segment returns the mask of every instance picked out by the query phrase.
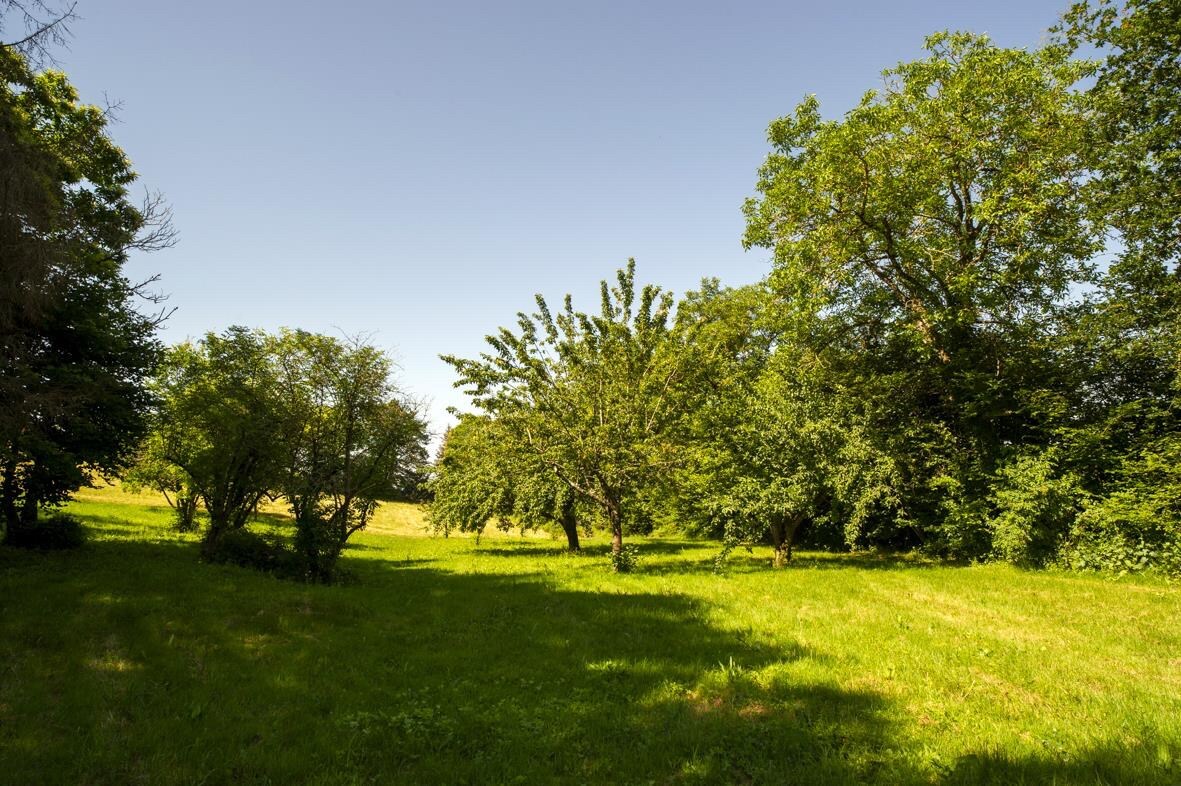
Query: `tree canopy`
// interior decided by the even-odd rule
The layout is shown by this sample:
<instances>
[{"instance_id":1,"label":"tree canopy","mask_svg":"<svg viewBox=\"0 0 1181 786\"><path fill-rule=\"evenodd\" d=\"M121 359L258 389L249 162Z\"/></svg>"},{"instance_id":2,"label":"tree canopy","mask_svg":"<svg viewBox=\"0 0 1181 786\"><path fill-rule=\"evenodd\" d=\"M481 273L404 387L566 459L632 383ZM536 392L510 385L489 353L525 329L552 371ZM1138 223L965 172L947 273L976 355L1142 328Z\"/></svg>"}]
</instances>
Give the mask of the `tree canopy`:
<instances>
[{"instance_id":1,"label":"tree canopy","mask_svg":"<svg viewBox=\"0 0 1181 786\"><path fill-rule=\"evenodd\" d=\"M33 72L22 55L10 47L0 47L0 214L0 467L5 527L35 524L39 506L60 504L94 473L115 473L125 468L143 431L151 399L145 386L161 351L154 334L160 315L140 311L144 289L123 276L123 265L132 250L153 250L169 245L175 238L158 197L136 206L129 193L136 176L123 152L107 135L108 116L97 107L83 104L62 72Z\"/></svg>"},{"instance_id":2,"label":"tree canopy","mask_svg":"<svg viewBox=\"0 0 1181 786\"><path fill-rule=\"evenodd\" d=\"M443 356L459 373L458 386L466 386L477 406L490 415L545 468L578 495L599 508L609 524L615 554L621 551L625 527L641 508L641 496L649 481L677 460L666 436L685 413L679 402L680 384L687 373L684 355L676 352L669 333L673 296L650 284L636 291L634 261L617 273L615 284L602 283L599 313L576 312L568 295L563 310L554 315L540 294L536 299L538 311L532 315L518 314L518 333L505 328L486 338L493 351L473 360Z\"/></svg>"}]
</instances>

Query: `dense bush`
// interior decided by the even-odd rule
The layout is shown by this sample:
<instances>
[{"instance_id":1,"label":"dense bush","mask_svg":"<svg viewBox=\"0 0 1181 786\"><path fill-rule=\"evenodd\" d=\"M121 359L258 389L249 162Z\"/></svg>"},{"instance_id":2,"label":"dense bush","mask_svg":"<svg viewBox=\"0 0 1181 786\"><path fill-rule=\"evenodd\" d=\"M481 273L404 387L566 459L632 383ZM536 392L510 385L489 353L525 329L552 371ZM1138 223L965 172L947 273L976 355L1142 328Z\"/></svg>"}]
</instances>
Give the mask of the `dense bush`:
<instances>
[{"instance_id":1,"label":"dense bush","mask_svg":"<svg viewBox=\"0 0 1181 786\"><path fill-rule=\"evenodd\" d=\"M207 561L220 564L230 564L275 573L289 577L294 577L300 574L299 561L294 553L277 540L268 538L243 528L227 532L216 540L207 544L204 554Z\"/></svg>"},{"instance_id":2,"label":"dense bush","mask_svg":"<svg viewBox=\"0 0 1181 786\"><path fill-rule=\"evenodd\" d=\"M1020 456L1002 467L993 486L992 497L995 513L989 523L992 534L992 554L994 558L1015 564L1040 566L1051 560L1078 515L1085 498L1077 476L1057 472L1052 451L1038 453Z\"/></svg>"},{"instance_id":3,"label":"dense bush","mask_svg":"<svg viewBox=\"0 0 1181 786\"><path fill-rule=\"evenodd\" d=\"M64 513L56 513L38 520L31 524L20 524L9 529L5 541L9 545L22 548L46 550L61 550L78 548L85 542L85 535L81 520L75 516Z\"/></svg>"},{"instance_id":4,"label":"dense bush","mask_svg":"<svg viewBox=\"0 0 1181 786\"><path fill-rule=\"evenodd\" d=\"M1160 440L1123 468L1120 486L1117 491L1095 501L1084 510L1075 523L1060 554L1060 562L1068 568L1122 572L1157 570L1174 575L1181 575L1181 435L1171 435Z\"/></svg>"},{"instance_id":5,"label":"dense bush","mask_svg":"<svg viewBox=\"0 0 1181 786\"><path fill-rule=\"evenodd\" d=\"M344 545L344 540L341 536L340 529L335 522L313 514L309 514L297 518L294 545L303 578L311 582L332 583L337 562Z\"/></svg>"}]
</instances>

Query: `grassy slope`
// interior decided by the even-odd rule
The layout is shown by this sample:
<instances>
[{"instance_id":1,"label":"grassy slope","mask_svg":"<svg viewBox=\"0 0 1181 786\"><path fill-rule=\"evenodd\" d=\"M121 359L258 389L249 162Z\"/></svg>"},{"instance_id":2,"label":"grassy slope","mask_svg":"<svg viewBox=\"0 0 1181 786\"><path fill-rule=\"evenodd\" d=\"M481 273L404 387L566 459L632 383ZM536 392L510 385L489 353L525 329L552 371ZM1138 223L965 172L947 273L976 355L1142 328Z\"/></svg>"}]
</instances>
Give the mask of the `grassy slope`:
<instances>
[{"instance_id":1,"label":"grassy slope","mask_svg":"<svg viewBox=\"0 0 1181 786\"><path fill-rule=\"evenodd\" d=\"M88 493L72 507L92 525L92 542L79 552L45 555L0 548L0 781L15 783L698 782L1181 783L1181 588L1158 582L1018 571L1001 565L965 568L806 554L784 572L763 568L767 554L738 558L727 577L711 575L713 546L688 541L644 540L640 575L610 576L600 540L582 557L565 556L552 540L421 538L415 509L395 506L347 552L355 584L308 588L236 568L200 564L193 539L167 530L167 511L152 500L108 490Z\"/></svg>"}]
</instances>

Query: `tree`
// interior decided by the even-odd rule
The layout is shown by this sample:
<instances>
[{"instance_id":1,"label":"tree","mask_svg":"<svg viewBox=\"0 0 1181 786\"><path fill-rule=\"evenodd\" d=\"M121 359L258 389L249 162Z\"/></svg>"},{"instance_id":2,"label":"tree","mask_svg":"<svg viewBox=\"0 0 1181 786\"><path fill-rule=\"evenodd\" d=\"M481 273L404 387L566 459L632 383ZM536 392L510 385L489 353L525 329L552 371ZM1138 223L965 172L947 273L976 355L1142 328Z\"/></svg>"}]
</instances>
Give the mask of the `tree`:
<instances>
[{"instance_id":1,"label":"tree","mask_svg":"<svg viewBox=\"0 0 1181 786\"><path fill-rule=\"evenodd\" d=\"M38 506L60 504L94 473L115 473L126 466L144 429L150 402L143 386L158 359L159 347L153 332L162 316L139 313L135 302L145 294L144 285L133 285L122 274L122 265L131 251L163 248L175 240L164 205L154 196L141 208L131 202L128 190L136 178L124 154L106 135L107 116L98 108L80 104L75 90L60 72L32 73L23 57L10 47L0 47L0 258L0 434L0 501L6 527L35 524Z\"/></svg>"},{"instance_id":2,"label":"tree","mask_svg":"<svg viewBox=\"0 0 1181 786\"><path fill-rule=\"evenodd\" d=\"M639 507L642 492L677 460L669 434L685 414L678 387L687 373L686 356L676 351L668 330L673 297L651 284L636 293L634 260L618 272L615 287L602 282L599 314L575 312L570 296L556 317L540 294L536 299L538 310L534 315L518 314L518 334L506 328L487 338L493 351L472 359L442 356L454 367L476 406L492 417L543 466L584 500L600 509L612 533L612 552L621 554L626 523Z\"/></svg>"},{"instance_id":3,"label":"tree","mask_svg":"<svg viewBox=\"0 0 1181 786\"><path fill-rule=\"evenodd\" d=\"M889 518L926 545L967 556L988 544L984 519L949 515L949 499L965 514L987 493L993 473L1015 446L1044 439L1054 424L1045 419L1040 402L1063 385L1051 340L1073 288L1094 280L1089 260L1102 244L1082 190L1088 174L1084 143L1087 117L1074 85L1089 71L1060 45L1029 52L999 48L980 35L943 33L927 39L928 57L887 71L884 91L870 93L841 120L822 120L816 99L806 98L793 115L773 122L769 134L774 149L759 174L759 197L747 202L745 245L771 248L775 257L771 283L781 298L776 308L788 343L798 343L820 356L832 377L864 402L872 443L895 465L897 511Z\"/></svg>"},{"instance_id":4,"label":"tree","mask_svg":"<svg viewBox=\"0 0 1181 786\"><path fill-rule=\"evenodd\" d=\"M147 488L160 492L173 510L177 529L183 532L195 531L197 527L196 515L200 504L200 497L187 473L166 457L163 435L159 429L152 429L144 440L137 455L135 463L123 475L124 485L131 491Z\"/></svg>"},{"instance_id":5,"label":"tree","mask_svg":"<svg viewBox=\"0 0 1181 786\"><path fill-rule=\"evenodd\" d=\"M271 438L281 445L283 470L278 485L291 506L296 526L296 546L313 581L331 581L338 558L349 537L366 526L380 500L405 497L425 460L426 425L404 395L391 383L392 363L382 351L360 339L343 340L301 331L283 331L269 342L278 374L276 392L281 399L282 425Z\"/></svg>"},{"instance_id":6,"label":"tree","mask_svg":"<svg viewBox=\"0 0 1181 786\"><path fill-rule=\"evenodd\" d=\"M1112 234L1113 261L1104 273L1095 296L1078 311L1064 338L1077 370L1077 397L1060 431L1065 463L1078 475L1093 498L1067 539L1069 564L1122 570L1158 566L1181 572L1181 512L1174 503L1181 493L1181 478L1168 467L1181 450L1181 239L1181 29L1181 5L1156 0L1076 2L1056 32L1065 46L1091 45L1103 56L1096 66L1095 82L1086 93L1090 122L1089 148L1093 173L1086 192L1094 214Z\"/></svg>"},{"instance_id":7,"label":"tree","mask_svg":"<svg viewBox=\"0 0 1181 786\"><path fill-rule=\"evenodd\" d=\"M821 359L802 345L780 342L780 331L767 321L770 292L762 285L722 291L715 281L705 281L700 292L690 293L678 308L678 330L693 330L693 338L685 343L693 358L701 394L682 440L694 457L677 471L678 505L692 519L705 519L706 531L724 538L724 556L735 546L771 541L777 568L789 562L795 537L804 523L841 525L851 544L859 534L861 521L885 491L881 458L869 443L852 397L844 394L827 375Z\"/></svg>"},{"instance_id":8,"label":"tree","mask_svg":"<svg viewBox=\"0 0 1181 786\"><path fill-rule=\"evenodd\" d=\"M1170 0L1098 0L1073 4L1056 31L1060 41L1072 48L1086 42L1105 56L1098 64L1093 85L1086 93L1091 106L1090 144L1097 175L1090 184L1103 219L1120 233L1125 244L1148 253L1158 260L1176 260L1181 253L1181 129L1181 8Z\"/></svg>"},{"instance_id":9,"label":"tree","mask_svg":"<svg viewBox=\"0 0 1181 786\"><path fill-rule=\"evenodd\" d=\"M180 344L169 351L154 384L161 402L154 439L159 441L162 458L184 471L187 483L204 504L209 516L209 527L204 536L204 552L211 555L226 534L244 527L262 499L279 486L284 453L281 438L284 419L278 395L280 379L270 355L266 334L233 326L220 335L211 332L198 342Z\"/></svg>"},{"instance_id":10,"label":"tree","mask_svg":"<svg viewBox=\"0 0 1181 786\"><path fill-rule=\"evenodd\" d=\"M578 504L574 492L524 446L515 444L511 433L487 416L466 415L446 434L430 486L434 498L430 507L430 518L435 529L445 534L454 529L481 535L489 521L496 520L499 527L507 529L516 521L524 530L556 526L565 534L569 551L580 552Z\"/></svg>"}]
</instances>

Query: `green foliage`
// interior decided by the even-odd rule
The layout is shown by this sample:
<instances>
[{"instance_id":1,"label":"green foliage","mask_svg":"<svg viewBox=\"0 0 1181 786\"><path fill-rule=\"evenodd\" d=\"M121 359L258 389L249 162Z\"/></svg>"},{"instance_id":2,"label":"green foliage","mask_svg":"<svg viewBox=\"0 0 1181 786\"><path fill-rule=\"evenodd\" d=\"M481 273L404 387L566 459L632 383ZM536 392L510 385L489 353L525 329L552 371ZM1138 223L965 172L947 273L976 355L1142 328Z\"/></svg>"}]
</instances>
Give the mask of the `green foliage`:
<instances>
[{"instance_id":1,"label":"green foliage","mask_svg":"<svg viewBox=\"0 0 1181 786\"><path fill-rule=\"evenodd\" d=\"M208 562L220 564L229 564L282 575L288 577L301 577L305 569L298 557L280 541L245 529L235 529L227 532L208 548L204 552L203 556Z\"/></svg>"},{"instance_id":2,"label":"green foliage","mask_svg":"<svg viewBox=\"0 0 1181 786\"><path fill-rule=\"evenodd\" d=\"M1181 179L1181 90L1181 7L1171 0L1096 0L1073 4L1056 32L1067 46L1090 45L1104 56L1098 63L1095 82L1086 95L1092 107L1089 146L1097 176L1089 183L1097 212L1120 233L1127 247L1161 261L1181 257L1181 195L1176 186Z\"/></svg>"},{"instance_id":3,"label":"green foliage","mask_svg":"<svg viewBox=\"0 0 1181 786\"><path fill-rule=\"evenodd\" d=\"M964 354L983 350L1032 319L1043 319L1072 283L1088 279L1087 259L1098 246L1078 189L1086 168L1078 153L1086 121L1071 88L1087 69L1054 46L1032 52L994 47L985 37L946 32L927 39L929 57L885 71L885 91L871 92L841 120L823 121L814 96L801 103L793 116L774 121L768 133L774 149L759 174L760 198L747 201L746 245L770 247L775 255L774 287L791 298L784 306L797 318L809 319L822 307L852 327L860 321L896 333L921 359L949 364Z\"/></svg>"},{"instance_id":4,"label":"green foliage","mask_svg":"<svg viewBox=\"0 0 1181 786\"><path fill-rule=\"evenodd\" d=\"M351 536L366 526L379 500L406 498L417 478L416 470L425 463L426 425L413 406L391 382L392 364L386 353L360 339L343 340L301 331L285 331L268 340L268 352L276 368L281 425L278 442L283 468L275 486L290 503L297 529L295 544L313 580L331 581L340 553Z\"/></svg>"},{"instance_id":5,"label":"green foliage","mask_svg":"<svg viewBox=\"0 0 1181 786\"><path fill-rule=\"evenodd\" d=\"M122 481L129 491L136 492L145 488L160 492L174 512L177 530L184 532L195 531L197 527L196 515L200 500L186 472L167 458L164 452L165 445L161 431L157 429L150 432L142 444L135 463L123 474Z\"/></svg>"},{"instance_id":6,"label":"green foliage","mask_svg":"<svg viewBox=\"0 0 1181 786\"><path fill-rule=\"evenodd\" d=\"M59 512L30 522L19 522L8 530L5 544L20 548L42 550L66 550L79 548L86 541L81 519L76 516L66 513Z\"/></svg>"},{"instance_id":7,"label":"green foliage","mask_svg":"<svg viewBox=\"0 0 1181 786\"><path fill-rule=\"evenodd\" d=\"M159 346L154 337L157 319L136 310L144 289L126 280L121 268L131 249L152 250L172 243L166 210L156 198L137 208L128 195L135 176L125 155L107 136L107 115L97 107L81 104L76 91L60 71L32 72L24 59L9 47L0 47L0 190L5 195L0 210L0 422L0 507L7 528L35 520L39 506L61 504L95 473L114 473L126 467L142 434L151 401L144 384L158 358Z\"/></svg>"},{"instance_id":8,"label":"green foliage","mask_svg":"<svg viewBox=\"0 0 1181 786\"><path fill-rule=\"evenodd\" d=\"M1072 416L1060 430L1067 456L1093 497L1072 529L1060 561L1071 566L1122 571L1155 568L1177 573L1178 491L1176 446L1181 440L1181 234L1181 203L1176 186L1181 174L1181 73L1181 9L1173 2L1151 1L1075 3L1056 32L1067 46L1090 45L1104 56L1097 64L1095 84L1086 92L1091 119L1090 150L1094 172L1087 191L1092 210L1117 235L1116 258L1104 275L1095 302L1087 304L1071 322L1066 338L1078 366L1078 393Z\"/></svg>"},{"instance_id":9,"label":"green foliage","mask_svg":"<svg viewBox=\"0 0 1181 786\"><path fill-rule=\"evenodd\" d=\"M579 520L588 521L585 510L580 517L579 504L572 489L524 445L515 442L513 432L487 416L464 415L447 434L430 483L433 500L430 505L430 521L434 531L447 535L454 530L482 534L488 522L496 520L498 528L509 529L514 522L523 530L558 529L565 535L571 552L579 549Z\"/></svg>"},{"instance_id":10,"label":"green foliage","mask_svg":"<svg viewBox=\"0 0 1181 786\"><path fill-rule=\"evenodd\" d=\"M585 501L598 507L613 532L613 551L621 550L626 521L642 510L644 494L677 462L676 451L668 437L685 415L680 384L688 373L687 358L670 339L669 320L673 302L671 295L650 284L636 292L633 261L617 273L615 286L602 282L599 314L576 312L569 296L556 317L540 294L536 299L538 310L534 315L518 314L518 334L506 328L486 339L493 350L475 359L443 358L458 371L457 386L465 386L477 407L484 411L539 463Z\"/></svg>"},{"instance_id":11,"label":"green foliage","mask_svg":"<svg viewBox=\"0 0 1181 786\"><path fill-rule=\"evenodd\" d=\"M176 495L178 516L191 522L195 497L202 499L211 521L205 536L207 552L216 554L220 538L245 526L263 499L284 495L294 514L297 532L294 542L308 579L331 581L337 560L349 537L366 526L379 500L402 499L414 492L425 457L426 425L391 381L392 362L380 350L360 340L345 340L299 331L282 331L277 336L234 326L221 335L209 334L196 344L186 343L172 349L156 383L162 403L155 432L144 444L133 480Z\"/></svg>"},{"instance_id":12,"label":"green foliage","mask_svg":"<svg viewBox=\"0 0 1181 786\"><path fill-rule=\"evenodd\" d=\"M517 476L511 471L505 446L508 434L488 417L465 415L446 434L429 486L433 498L428 510L432 530L445 536L454 531L481 534L489 521L510 516L515 502L514 483Z\"/></svg>"},{"instance_id":13,"label":"green foliage","mask_svg":"<svg viewBox=\"0 0 1181 786\"><path fill-rule=\"evenodd\" d=\"M1121 469L1120 478L1111 492L1088 505L1071 531L1061 557L1062 563L1072 568L1124 572L1154 569L1181 576L1181 436L1174 434L1160 440L1138 455L1130 458Z\"/></svg>"},{"instance_id":14,"label":"green foliage","mask_svg":"<svg viewBox=\"0 0 1181 786\"><path fill-rule=\"evenodd\" d=\"M1074 86L1090 69L1058 45L1032 51L998 48L981 36L944 32L927 40L928 57L887 70L885 90L870 93L840 120L822 120L815 98L806 99L793 115L772 123L769 134L774 149L760 173L758 198L748 201L746 244L769 247L774 253L772 316L792 367L810 363L818 368L814 391L802 395L812 429L842 400L848 401L837 421L859 462L838 455L827 461L834 467L858 467L871 481L848 478L847 488L873 490L845 503L850 543L914 546L961 558L985 557L990 551L989 494L996 471L1013 445L1043 442L1052 425L1041 403L1070 384L1051 340L1071 290L1094 279L1089 257L1100 248L1100 234L1084 197L1086 112ZM817 444L840 446L829 426Z\"/></svg>"},{"instance_id":15,"label":"green foliage","mask_svg":"<svg viewBox=\"0 0 1181 786\"><path fill-rule=\"evenodd\" d=\"M283 415L279 399L279 377L269 352L266 334L233 326L220 335L210 333L196 343L184 343L169 350L155 383L161 402L155 432L145 447L149 463L144 472L163 462L180 469L185 475L182 484L200 497L210 517L205 539L210 550L227 532L243 528L263 498L279 485L283 463Z\"/></svg>"},{"instance_id":16,"label":"green foliage","mask_svg":"<svg viewBox=\"0 0 1181 786\"><path fill-rule=\"evenodd\" d=\"M612 571L616 573L631 573L635 571L639 565L640 559L640 552L638 548L633 545L625 545L621 549L612 551L610 555L610 560Z\"/></svg>"},{"instance_id":17,"label":"green foliage","mask_svg":"<svg viewBox=\"0 0 1181 786\"><path fill-rule=\"evenodd\" d=\"M995 557L1014 564L1041 566L1053 558L1085 502L1085 496L1078 477L1070 473L1060 474L1052 451L1017 456L998 470L992 493L992 502L995 513L990 521L992 553Z\"/></svg>"}]
</instances>

